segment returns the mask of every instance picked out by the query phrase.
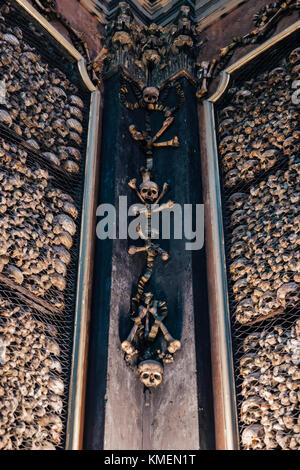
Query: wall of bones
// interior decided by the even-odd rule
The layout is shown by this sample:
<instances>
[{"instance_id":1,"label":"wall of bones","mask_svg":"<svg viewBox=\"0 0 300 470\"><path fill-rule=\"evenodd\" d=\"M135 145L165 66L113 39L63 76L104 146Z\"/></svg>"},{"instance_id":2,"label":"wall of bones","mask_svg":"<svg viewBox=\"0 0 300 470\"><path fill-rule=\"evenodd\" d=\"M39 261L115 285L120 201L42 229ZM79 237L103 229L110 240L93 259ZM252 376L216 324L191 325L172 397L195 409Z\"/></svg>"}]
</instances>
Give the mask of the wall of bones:
<instances>
[{"instance_id":1,"label":"wall of bones","mask_svg":"<svg viewBox=\"0 0 300 470\"><path fill-rule=\"evenodd\" d=\"M18 9L15 3L0 1L0 71L1 91L0 114L0 402L0 450L64 448L68 400L78 254L87 124L84 115L88 114L87 94L81 85L76 63L63 56L42 30Z\"/></svg>"},{"instance_id":2,"label":"wall of bones","mask_svg":"<svg viewBox=\"0 0 300 470\"><path fill-rule=\"evenodd\" d=\"M269 59L269 69L263 69L257 75L235 80L228 92L228 99L218 110L218 130L220 171L222 175L224 216L229 296L232 319L232 331L241 444L243 449L300 449L300 419L299 415L300 381L299 367L300 357L299 288L299 172L300 168L299 153L300 132L299 127L299 104L293 100L294 82L299 76L300 58L300 48L288 51L281 60Z\"/></svg>"}]
</instances>

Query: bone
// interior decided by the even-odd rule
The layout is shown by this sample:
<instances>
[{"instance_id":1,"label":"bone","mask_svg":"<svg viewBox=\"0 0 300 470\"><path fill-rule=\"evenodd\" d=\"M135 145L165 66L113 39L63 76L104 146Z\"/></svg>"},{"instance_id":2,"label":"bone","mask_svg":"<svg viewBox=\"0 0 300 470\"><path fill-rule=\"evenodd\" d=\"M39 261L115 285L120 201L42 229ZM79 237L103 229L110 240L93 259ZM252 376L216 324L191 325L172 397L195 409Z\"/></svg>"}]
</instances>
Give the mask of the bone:
<instances>
[{"instance_id":1,"label":"bone","mask_svg":"<svg viewBox=\"0 0 300 470\"><path fill-rule=\"evenodd\" d=\"M298 167L294 164L294 157L290 156L290 167L287 171L279 170L258 184L253 184L249 189L249 194L237 192L231 195L228 202L231 215L229 222L232 229L230 256L230 273L233 284L233 293L238 304L235 311L236 318L239 323L248 323L260 318L283 312L287 309L296 307L299 301L299 255L297 250L299 223L293 174ZM295 204L291 204L291 195L294 195Z\"/></svg>"},{"instance_id":2,"label":"bone","mask_svg":"<svg viewBox=\"0 0 300 470\"><path fill-rule=\"evenodd\" d=\"M76 220L78 216L78 210L71 196L54 187L48 172L36 164L34 171L28 164L29 157L26 151L19 149L2 138L0 142L1 159L0 164L0 189L1 193L0 206L1 217L0 224L0 274L24 289L28 289L31 293L52 303L58 308L64 308L64 299L54 293L64 292L66 288L67 265L71 262L70 250L73 245L73 239L77 232Z\"/></svg>"},{"instance_id":3,"label":"bone","mask_svg":"<svg viewBox=\"0 0 300 470\"><path fill-rule=\"evenodd\" d=\"M0 425L0 450L19 450L54 449L62 444L62 438L63 424L62 420L63 408L62 401L59 395L63 394L64 386L61 376L62 366L60 359L61 355L58 345L53 338L57 333L55 327L45 325L34 318L29 308L18 306L0 296L0 358L1 362L0 391L1 398L0 411L2 418ZM55 377L51 375L55 373Z\"/></svg>"},{"instance_id":4,"label":"bone","mask_svg":"<svg viewBox=\"0 0 300 470\"><path fill-rule=\"evenodd\" d=\"M258 74L256 78L246 82L239 88L233 88L228 91L231 96L231 103L219 111L219 117L220 121L218 129L220 139L219 150L223 167L225 188L231 189L238 184L252 182L261 173L273 168L283 155L289 156L296 153L299 140L299 132L297 128L299 117L299 112L292 102L291 97L293 92L291 76L293 69L295 76L297 66L299 66L299 47L289 55L290 64L284 62L268 72Z\"/></svg>"},{"instance_id":5,"label":"bone","mask_svg":"<svg viewBox=\"0 0 300 470\"><path fill-rule=\"evenodd\" d=\"M290 329L284 329L278 326L264 330L260 333L255 333L246 337L243 342L243 348L246 353L240 360L240 373L243 379L242 386L241 421L245 426L242 433L242 447L247 450L264 449L300 449L299 432L300 428L297 419L297 411L299 407L299 380L300 376L298 366L300 362L300 320L296 320Z\"/></svg>"},{"instance_id":6,"label":"bone","mask_svg":"<svg viewBox=\"0 0 300 470\"><path fill-rule=\"evenodd\" d=\"M66 76L59 69L50 70L49 66L43 62L38 53L27 44L20 29L17 38L14 29L3 23L0 42L1 50L0 67L6 71L4 77L6 86L5 93L5 109L0 109L0 121L23 137L28 147L36 151L42 151L50 165L58 166L70 173L75 174L80 173L81 148L82 142L81 135L83 131L82 123L85 106L76 87L70 83ZM69 165L63 165L59 148L61 144L68 148L76 148L77 155L74 162L74 155L68 154Z\"/></svg>"}]
</instances>

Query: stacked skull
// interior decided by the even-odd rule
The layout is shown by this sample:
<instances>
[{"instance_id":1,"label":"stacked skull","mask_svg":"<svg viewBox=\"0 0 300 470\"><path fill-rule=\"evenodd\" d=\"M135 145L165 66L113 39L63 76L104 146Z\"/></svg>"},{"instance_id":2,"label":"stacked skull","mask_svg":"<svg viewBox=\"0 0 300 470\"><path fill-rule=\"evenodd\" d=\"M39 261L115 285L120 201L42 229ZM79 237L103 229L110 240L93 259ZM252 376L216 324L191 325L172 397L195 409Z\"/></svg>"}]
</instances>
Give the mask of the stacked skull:
<instances>
[{"instance_id":1,"label":"stacked skull","mask_svg":"<svg viewBox=\"0 0 300 470\"><path fill-rule=\"evenodd\" d=\"M299 301L299 253L297 249L297 234L299 230L299 194L296 187L300 166L298 152L300 140L299 119L299 106L295 105L292 100L293 80L300 64L300 60L297 48L289 54L289 61L282 61L280 66L247 81L239 88L232 88L228 91L231 97L230 105L223 108L219 113L220 122L219 127L219 153L221 158L225 189L228 195L230 239L230 264L229 269L235 303L234 312L236 320L242 324L295 307ZM259 176L261 182L255 182Z\"/></svg>"},{"instance_id":2,"label":"stacked skull","mask_svg":"<svg viewBox=\"0 0 300 470\"><path fill-rule=\"evenodd\" d=\"M62 293L65 291L68 266L71 261L71 251L74 236L77 230L76 221L78 214L74 201L70 195L55 187L48 172L35 163L34 167L28 165L27 161L29 157L26 151L1 139L0 146L0 272L17 284L24 287L37 296L45 299L58 308L63 309L64 305L64 298Z\"/></svg>"}]
</instances>

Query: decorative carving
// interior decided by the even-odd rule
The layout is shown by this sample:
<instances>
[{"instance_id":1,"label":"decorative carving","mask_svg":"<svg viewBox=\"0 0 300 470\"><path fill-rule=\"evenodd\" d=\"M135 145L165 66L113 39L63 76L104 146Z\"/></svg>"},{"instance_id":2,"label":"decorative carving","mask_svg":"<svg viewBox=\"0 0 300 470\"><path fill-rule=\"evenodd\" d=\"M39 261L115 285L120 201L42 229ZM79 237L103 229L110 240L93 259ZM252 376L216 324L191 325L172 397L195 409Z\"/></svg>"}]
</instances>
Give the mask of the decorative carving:
<instances>
[{"instance_id":1,"label":"decorative carving","mask_svg":"<svg viewBox=\"0 0 300 470\"><path fill-rule=\"evenodd\" d=\"M149 292L145 293L145 289L151 278L155 261L158 255L166 262L169 258L169 254L161 248L159 244L153 243L152 239L157 237L153 230L152 223L153 214L173 207L172 201L163 204L159 204L170 187L165 183L160 194L158 186L151 178L151 172L153 165L153 154L156 148L164 146L179 147L178 136L166 142L157 142L174 121L174 115L184 103L185 98L180 82L170 82L161 90L149 84L145 87L122 74L121 81L120 99L125 108L130 111L143 110L145 115L145 131L138 131L133 123L129 128L133 140L140 144L146 160L146 168L141 169L143 181L137 189L136 179L129 180L129 185L135 192L143 206L136 209L136 215L144 217L144 226L138 225L136 230L144 241L144 246L130 246L128 251L130 255L142 252L146 253L146 269L140 277L137 286L137 291L134 298L132 298L131 315L135 324L132 328L126 340L122 342L122 349L125 353L125 360L130 363L135 360L136 370L142 382L146 388L157 388L163 380L163 363L172 362L174 353L181 347L181 342L172 337L163 322L168 310L166 301L155 300L153 294ZM148 81L155 65L159 64L161 59L160 54L164 54L162 46L162 29L153 25L143 31L147 38L143 43L142 56L142 62L146 68ZM151 115L155 112L163 113L164 119L162 126L154 135L151 126ZM177 99L177 106L170 106L166 104L170 90L175 91ZM135 98L136 102L128 101L129 86Z\"/></svg>"}]
</instances>

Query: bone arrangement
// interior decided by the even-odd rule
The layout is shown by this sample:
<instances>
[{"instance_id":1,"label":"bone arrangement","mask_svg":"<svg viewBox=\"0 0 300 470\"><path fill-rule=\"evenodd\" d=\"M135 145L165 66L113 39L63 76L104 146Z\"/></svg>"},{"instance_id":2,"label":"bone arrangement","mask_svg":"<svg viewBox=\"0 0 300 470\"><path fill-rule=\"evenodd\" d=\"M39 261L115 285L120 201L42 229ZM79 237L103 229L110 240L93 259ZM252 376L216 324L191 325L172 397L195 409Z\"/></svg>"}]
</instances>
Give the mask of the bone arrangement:
<instances>
[{"instance_id":1,"label":"bone arrangement","mask_svg":"<svg viewBox=\"0 0 300 470\"><path fill-rule=\"evenodd\" d=\"M80 88L68 79L66 70L58 69L59 65L36 47L36 29L30 21L24 28L21 15L7 2L1 2L0 9L0 198L0 366L0 450L50 450L64 447L70 362L69 353L72 336L72 321L74 296L71 290L76 274L76 255L79 235L82 159L85 134L82 117L87 111Z\"/></svg>"},{"instance_id":2,"label":"bone arrangement","mask_svg":"<svg viewBox=\"0 0 300 470\"><path fill-rule=\"evenodd\" d=\"M137 215L143 214L146 222L144 229L138 224L137 230L144 243L143 247L130 246L128 252L132 256L143 252L146 258L146 267L139 279L136 288L136 293L131 302L131 319L135 322L128 336L121 346L125 354L125 359L128 364L133 364L142 382L146 388L155 388L162 383L164 369L163 364L173 362L175 352L181 348L181 343L171 335L164 323L168 313L168 306L166 301L162 299L156 299L152 292L147 292L147 286L153 274L154 264L159 256L163 262L168 261L170 255L157 244L153 242L154 234L151 229L151 219L153 211L157 213L170 209L174 203L170 201L160 204L170 188L165 182L160 192L158 185L151 179L155 151L157 147L179 147L179 141L177 135L167 141L159 141L161 137L174 121L176 113L184 103L184 93L179 82L169 83L161 93L156 87L147 86L143 89L131 79L122 76L121 83L121 101L127 110L134 111L138 109L143 110L145 117L145 130L139 130L133 125L129 125L129 131L134 141L140 145L145 159L146 166L140 169L142 181L137 187L137 178L129 180L128 185L135 193L142 205ZM162 113L164 118L162 126L154 136L151 126L151 117L155 113ZM177 105L172 107L166 104L170 90L174 90L177 98ZM128 100L128 95L131 88L137 101L133 102Z\"/></svg>"},{"instance_id":3,"label":"bone arrangement","mask_svg":"<svg viewBox=\"0 0 300 470\"><path fill-rule=\"evenodd\" d=\"M249 77L239 85L234 84L228 91L229 101L218 110L219 158L224 190L224 222L226 233L227 267L232 326L241 445L245 450L272 449L299 449L300 443L299 398L299 344L300 339L299 318L299 167L299 104L293 103L294 81L299 77L300 57L300 47L290 51L272 68L259 72L254 78Z\"/></svg>"}]
</instances>

